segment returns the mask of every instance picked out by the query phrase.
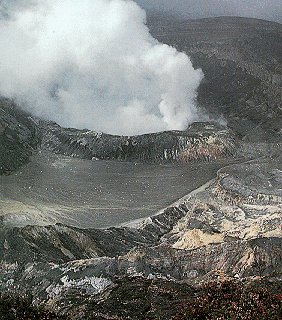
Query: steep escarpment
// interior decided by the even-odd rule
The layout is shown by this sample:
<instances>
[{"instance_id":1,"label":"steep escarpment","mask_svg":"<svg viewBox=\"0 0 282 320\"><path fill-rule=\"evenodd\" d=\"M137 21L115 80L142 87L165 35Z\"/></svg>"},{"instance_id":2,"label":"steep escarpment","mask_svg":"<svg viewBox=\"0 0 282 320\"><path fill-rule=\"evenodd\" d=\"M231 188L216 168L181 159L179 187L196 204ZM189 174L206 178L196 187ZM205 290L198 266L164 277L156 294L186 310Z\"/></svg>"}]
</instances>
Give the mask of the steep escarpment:
<instances>
[{"instance_id":1,"label":"steep escarpment","mask_svg":"<svg viewBox=\"0 0 282 320\"><path fill-rule=\"evenodd\" d=\"M173 247L183 249L192 249L213 243L221 243L238 240L246 240L267 237L281 237L282 208L281 205L281 160L268 158L241 164L232 165L223 169L219 170L217 180L210 188L198 195L196 201L188 199L185 203L191 208L188 214L175 227L172 232L165 236L167 240L171 243ZM265 189L264 185L272 183L272 188Z\"/></svg>"},{"instance_id":2,"label":"steep escarpment","mask_svg":"<svg viewBox=\"0 0 282 320\"><path fill-rule=\"evenodd\" d=\"M136 247L141 246L155 245L163 235L170 231L175 223L184 216L187 209L185 206L179 206L166 209L162 212L148 219L144 226L140 228L120 227L114 227L106 229L80 229L60 224L47 226L28 226L21 228L8 228L2 227L0 235L0 246L3 250L0 251L0 259L9 263L16 263L20 265L28 263L50 261L56 263L61 263L76 260L87 259L106 256L113 257L124 254Z\"/></svg>"},{"instance_id":3,"label":"steep escarpment","mask_svg":"<svg viewBox=\"0 0 282 320\"><path fill-rule=\"evenodd\" d=\"M8 99L0 98L0 174L9 174L27 162L33 151L37 149L41 139L41 134L36 124L31 116L25 112L19 109L19 108L15 103Z\"/></svg>"},{"instance_id":4,"label":"steep escarpment","mask_svg":"<svg viewBox=\"0 0 282 320\"><path fill-rule=\"evenodd\" d=\"M219 170L216 178L179 200L170 207L151 217L122 226L105 229L82 229L60 224L48 226L33 226L17 227L1 225L0 240L0 273L1 277L0 288L4 291L31 295L34 303L42 303L50 309L73 318L83 317L89 319L96 317L106 319L113 317L136 319L141 315L132 311L138 305L136 299L127 301L125 295L117 302L123 304L123 308L111 309L112 301L117 299L117 288L138 292L138 301L144 305L151 283L159 283L154 288L156 295L161 296L164 288L178 297L175 302L178 307L182 298L182 286L185 285L185 294L195 286L211 280L236 279L249 283L253 277L279 285L282 267L281 234L282 213L281 200L281 168L280 143L274 143L275 148L266 149L261 145L258 154L262 156L258 159L230 165ZM133 158L128 151L118 160L153 161L172 161L211 160L212 158L232 156L245 149L248 156L252 156L256 144L244 142L237 148L237 141L228 130L206 123L198 123L193 125L184 133L175 132L165 133L176 144L182 141L184 147L166 159L164 155L164 146L155 146L153 157L140 157L139 148ZM113 145L121 150L120 143L129 146L128 140L134 138L106 136L108 140L104 140L94 132L71 129L64 129L54 124L37 124L42 137L42 148L76 157L89 159L96 158L99 150L108 150L105 158L114 156ZM152 318L165 314L168 319L173 319L177 311L169 312L156 302ZM156 141L157 134L146 137L135 137L140 145L149 139ZM65 162L57 159L54 163L65 166ZM39 167L37 172L42 174L43 168ZM112 139L116 139L116 145L111 143Z\"/></svg>"},{"instance_id":5,"label":"steep escarpment","mask_svg":"<svg viewBox=\"0 0 282 320\"><path fill-rule=\"evenodd\" d=\"M9 174L28 162L29 157L36 151L45 150L64 155L85 159L117 160L122 161L160 163L166 163L177 162L184 163L192 161L209 161L231 157L235 154L238 146L238 138L231 130L216 123L202 122L194 123L184 131L171 131L134 136L115 136L89 130L81 130L61 127L56 123L40 120L23 111L12 100L1 98L0 113L0 174Z\"/></svg>"},{"instance_id":6,"label":"steep escarpment","mask_svg":"<svg viewBox=\"0 0 282 320\"><path fill-rule=\"evenodd\" d=\"M243 279L248 284L254 276L279 284L282 268L281 233L282 211L281 203L274 196L281 196L281 158L262 158L255 161L232 165L219 170L217 178L181 199L172 206L157 215L126 226L101 230L90 229L82 230L61 225L47 227L3 228L1 239L3 251L1 259L1 288L24 293L31 289L34 300L46 303L53 309L73 317L86 316L90 319L102 312L101 319L107 319L114 313L108 304L115 295L115 289L122 283L135 291L149 281L160 281L166 287L167 280L175 284L175 288L181 283L192 286L215 279ZM135 303L131 302L113 314L122 319L126 311L128 319L137 319L130 308ZM264 187L270 183L272 187L267 192L273 197L261 197ZM146 301L147 290L140 290L138 301ZM253 201L246 190L250 190L259 197ZM154 288L159 295L162 291L161 285ZM98 307L99 301L103 301L103 311ZM125 302L125 297L119 297L121 303ZM178 288L175 294L181 294Z\"/></svg>"},{"instance_id":7,"label":"steep escarpment","mask_svg":"<svg viewBox=\"0 0 282 320\"><path fill-rule=\"evenodd\" d=\"M223 115L227 120L229 125L250 141L281 141L282 113L281 109L282 101L281 91L282 79L282 66L281 55L282 49L281 45L282 41L281 35L282 28L281 24L254 19L231 17L224 17L184 21L165 17L151 16L149 22L151 32L157 39L170 45L174 45L178 50L186 52L192 59L194 66L202 68L205 78L198 90L198 104L216 117Z\"/></svg>"},{"instance_id":8,"label":"steep escarpment","mask_svg":"<svg viewBox=\"0 0 282 320\"><path fill-rule=\"evenodd\" d=\"M170 162L181 162L183 163L195 160L202 161L208 161L233 156L237 147L238 139L230 130L214 123L194 123L184 131L171 131L134 136L114 136L87 130L65 129L53 123L40 122L43 133L42 148L56 153L88 159L99 159L165 163Z\"/></svg>"},{"instance_id":9,"label":"steep escarpment","mask_svg":"<svg viewBox=\"0 0 282 320\"><path fill-rule=\"evenodd\" d=\"M234 167L230 166L219 171L220 180L218 184L218 192L220 196L228 198L235 203L240 203L245 202L245 203L261 205L274 204L282 204L282 193L280 188L282 180L281 161L281 157L277 156L270 158L263 158L259 160L256 160L241 164Z\"/></svg>"},{"instance_id":10,"label":"steep escarpment","mask_svg":"<svg viewBox=\"0 0 282 320\"><path fill-rule=\"evenodd\" d=\"M282 221L281 113L280 71L280 25L254 20L231 18L222 18L185 22L173 22L170 29L163 23L152 31L160 38L191 54L194 64L203 68L206 77L200 88L198 101L212 116L222 114L239 135L235 135L232 130L213 123L195 123L182 132L174 131L130 137L113 136L92 131L62 128L57 124L40 120L35 121L8 101L0 109L0 137L2 174L9 173L25 163L36 148L41 151L32 179L25 177L26 167L12 177L16 183L23 183L22 207L9 203L12 220L18 215L25 217L29 204L26 199L34 201L32 209L35 217L46 198L53 214L65 219L90 209L88 200L101 192L101 185L94 189L88 188L85 198L76 192L81 181L88 182L92 169L78 171L79 162L96 163L90 160L108 160L131 161L138 166L147 163L185 163L201 161L204 166L211 160L227 158L229 165L219 170L215 178L155 215L124 225L105 229L81 228L63 224L16 227L1 220L0 237L0 287L3 292L13 292L17 294L30 294L34 304L42 303L50 309L75 319L174 319L186 299L199 294L195 287L215 279L218 286L224 280L235 279L241 288L256 281L274 289L278 297L281 293L282 245L281 227ZM57 190L52 183L39 192L37 178L46 183L46 173L55 172ZM63 177L72 184L68 197L64 197L59 180ZM56 193L62 193L62 201L59 212L53 202ZM72 212L71 200L76 204L77 211ZM48 220L44 210L39 217ZM84 172L82 180L77 179L77 174ZM195 176L203 174L197 166ZM260 44L264 44L261 50L257 49Z\"/></svg>"}]
</instances>

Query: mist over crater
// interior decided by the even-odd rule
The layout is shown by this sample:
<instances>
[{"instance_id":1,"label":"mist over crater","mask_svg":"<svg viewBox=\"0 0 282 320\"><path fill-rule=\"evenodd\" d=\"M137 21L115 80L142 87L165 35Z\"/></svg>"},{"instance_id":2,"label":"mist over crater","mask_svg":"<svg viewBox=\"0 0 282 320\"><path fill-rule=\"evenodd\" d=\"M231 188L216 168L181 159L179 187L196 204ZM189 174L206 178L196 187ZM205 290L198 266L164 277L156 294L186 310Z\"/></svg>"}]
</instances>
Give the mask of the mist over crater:
<instances>
[{"instance_id":1,"label":"mist over crater","mask_svg":"<svg viewBox=\"0 0 282 320\"><path fill-rule=\"evenodd\" d=\"M86 128L110 133L128 135L175 129L185 129L188 124L199 119L195 104L197 89L203 77L202 71L194 69L188 56L172 47L159 42L150 35L146 22L146 14L135 2L120 0L86 0L78 2L73 0L49 1L37 0L12 2L1 7L0 34L1 64L0 69L0 94L14 99L35 115L47 119L53 120L66 127Z\"/></svg>"}]
</instances>

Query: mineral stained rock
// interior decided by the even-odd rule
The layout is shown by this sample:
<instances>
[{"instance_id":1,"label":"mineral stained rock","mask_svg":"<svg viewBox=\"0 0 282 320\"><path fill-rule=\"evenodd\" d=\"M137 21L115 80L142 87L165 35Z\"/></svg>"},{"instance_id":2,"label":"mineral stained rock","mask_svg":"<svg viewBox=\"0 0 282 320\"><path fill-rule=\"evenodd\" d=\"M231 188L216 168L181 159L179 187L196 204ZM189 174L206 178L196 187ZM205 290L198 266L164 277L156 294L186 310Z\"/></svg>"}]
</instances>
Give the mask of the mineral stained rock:
<instances>
[{"instance_id":1,"label":"mineral stained rock","mask_svg":"<svg viewBox=\"0 0 282 320\"><path fill-rule=\"evenodd\" d=\"M118 227L103 229L81 229L62 224L43 226L7 227L2 222L0 234L0 290L22 294L30 294L35 304L42 303L50 309L74 319L174 319L177 309L186 298L198 293L195 287L212 280L219 282L235 278L241 287L257 281L281 294L282 264L282 232L281 99L281 25L252 19L230 18L217 18L184 22L161 19L149 20L151 31L157 38L191 54L194 65L203 68L205 79L199 89L198 103L207 110L212 118L222 114L233 130L214 123L195 123L184 132L174 131L131 137L119 137L91 131L62 128L54 123L33 118L18 109L9 100L1 99L0 114L0 174L8 174L22 166L33 152L42 150L84 159L102 159L152 163L203 161L209 161L220 158L237 158L237 162L220 169L214 179L153 216Z\"/></svg>"},{"instance_id":2,"label":"mineral stained rock","mask_svg":"<svg viewBox=\"0 0 282 320\"><path fill-rule=\"evenodd\" d=\"M1 259L1 288L24 293L31 290L35 301L43 301L53 309L75 317L82 316L93 317L99 315L99 308L95 308L89 313L90 304L99 301L110 301L115 293L114 288L122 281L131 283L134 288L153 280L165 283L171 281L192 286L215 279L244 279L249 282L252 277L263 278L276 283L281 282L282 258L282 242L281 225L282 221L281 190L281 158L264 158L257 160L228 166L218 171L217 178L181 199L171 207L164 210L157 215L123 227L101 230L89 229L83 230L62 225L43 227L33 226L9 229L5 228L1 231L0 245L3 249ZM125 305L115 316L122 318L123 312L129 312L128 319L137 319ZM107 319L113 311L108 307L101 319ZM146 291L141 291L139 301L145 301ZM264 191L263 187L271 183L272 187Z\"/></svg>"},{"instance_id":3,"label":"mineral stained rock","mask_svg":"<svg viewBox=\"0 0 282 320\"><path fill-rule=\"evenodd\" d=\"M229 129L215 123L194 123L184 131L172 131L134 136L115 136L88 130L82 130L62 128L55 123L34 118L22 110L10 100L2 98L0 102L0 174L7 174L11 173L27 162L29 158L36 150L47 150L59 154L86 159L118 160L123 161L158 163L201 161L208 161L230 157L236 152L238 140L235 134Z\"/></svg>"},{"instance_id":4,"label":"mineral stained rock","mask_svg":"<svg viewBox=\"0 0 282 320\"><path fill-rule=\"evenodd\" d=\"M183 163L195 160L202 161L210 161L216 159L229 157L233 155L237 146L237 140L235 135L232 131L214 123L195 123L188 127L186 131L172 131L134 136L114 136L87 130L65 129L53 123L41 122L41 126L43 134L42 148L56 153L88 159L99 159L162 163L175 162L179 162Z\"/></svg>"}]
</instances>

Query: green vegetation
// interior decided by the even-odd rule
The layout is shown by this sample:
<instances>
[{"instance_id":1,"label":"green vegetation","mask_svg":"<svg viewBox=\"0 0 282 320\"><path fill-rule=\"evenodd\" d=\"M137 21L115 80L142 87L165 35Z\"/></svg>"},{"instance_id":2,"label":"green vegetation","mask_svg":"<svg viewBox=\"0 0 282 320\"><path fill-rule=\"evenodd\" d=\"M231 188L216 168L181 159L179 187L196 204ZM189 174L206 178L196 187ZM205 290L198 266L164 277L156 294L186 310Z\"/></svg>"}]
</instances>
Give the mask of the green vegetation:
<instances>
[{"instance_id":1,"label":"green vegetation","mask_svg":"<svg viewBox=\"0 0 282 320\"><path fill-rule=\"evenodd\" d=\"M278 320L282 318L282 294L272 292L263 286L243 286L239 282L227 281L221 282L212 282L204 285L194 298L181 305L178 313L174 318L174 320L206 320L256 320Z\"/></svg>"}]
</instances>

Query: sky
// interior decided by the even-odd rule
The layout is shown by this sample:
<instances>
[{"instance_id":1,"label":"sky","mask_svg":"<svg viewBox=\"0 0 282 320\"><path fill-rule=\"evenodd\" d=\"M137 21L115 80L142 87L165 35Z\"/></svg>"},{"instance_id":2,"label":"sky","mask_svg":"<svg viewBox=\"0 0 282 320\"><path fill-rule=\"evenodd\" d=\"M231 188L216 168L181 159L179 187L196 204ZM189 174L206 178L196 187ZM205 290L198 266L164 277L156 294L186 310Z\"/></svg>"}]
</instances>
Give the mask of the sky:
<instances>
[{"instance_id":1,"label":"sky","mask_svg":"<svg viewBox=\"0 0 282 320\"><path fill-rule=\"evenodd\" d=\"M137 0L135 1L146 10L154 10L163 11L176 14L188 18L200 18L218 16L238 16L258 18L282 23L282 0Z\"/></svg>"}]
</instances>

